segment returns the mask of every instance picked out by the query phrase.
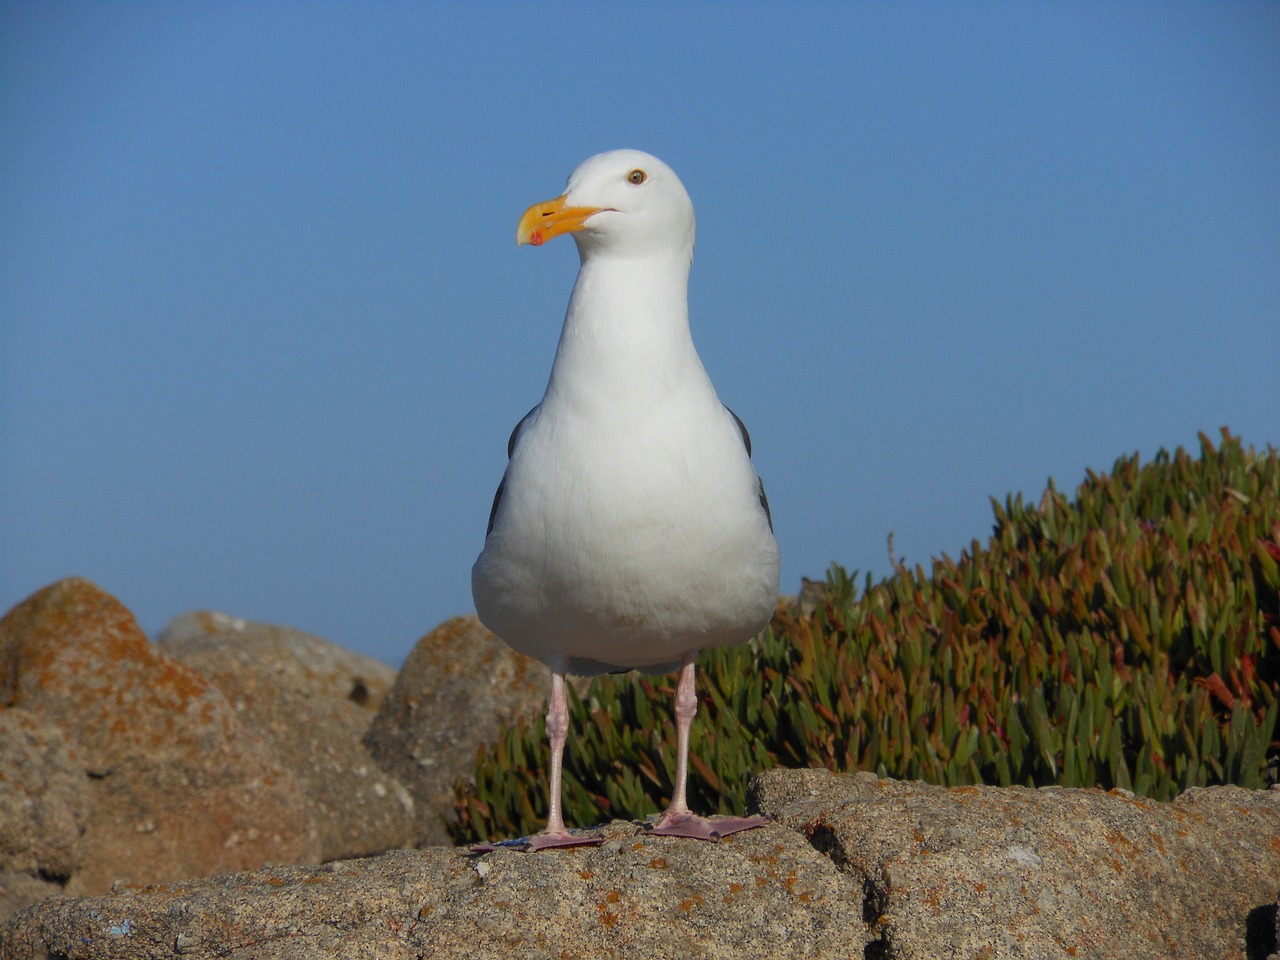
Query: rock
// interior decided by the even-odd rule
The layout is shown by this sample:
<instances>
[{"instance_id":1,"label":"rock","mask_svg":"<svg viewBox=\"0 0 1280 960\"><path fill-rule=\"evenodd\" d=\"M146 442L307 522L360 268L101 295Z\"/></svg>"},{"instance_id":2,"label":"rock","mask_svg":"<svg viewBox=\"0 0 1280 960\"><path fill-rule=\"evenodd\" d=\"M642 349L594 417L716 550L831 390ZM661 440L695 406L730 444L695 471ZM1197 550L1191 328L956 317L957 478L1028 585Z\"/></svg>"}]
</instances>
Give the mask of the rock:
<instances>
[{"instance_id":1,"label":"rock","mask_svg":"<svg viewBox=\"0 0 1280 960\"><path fill-rule=\"evenodd\" d=\"M233 955L241 960L446 957L497 958L623 957L662 960L685 958L861 957L869 937L853 910L861 889L795 833L776 826L737 835L719 844L635 835L635 825L614 823L605 846L534 854L499 852L477 857L450 850L401 851L362 861L330 863L319 869L281 868L126 892L93 900L49 902L16 917L3 932L0 960L52 956L96 960L141 957L197 959Z\"/></svg>"},{"instance_id":2,"label":"rock","mask_svg":"<svg viewBox=\"0 0 1280 960\"><path fill-rule=\"evenodd\" d=\"M47 897L60 894L64 884L81 864L81 837L87 817L89 782L61 731L26 710L12 707L0 709L0 918Z\"/></svg>"},{"instance_id":3,"label":"rock","mask_svg":"<svg viewBox=\"0 0 1280 960\"><path fill-rule=\"evenodd\" d=\"M377 764L361 741L374 715L373 704L380 703L393 684L395 673L390 667L342 649L322 639L291 629L237 620L220 614L185 614L165 628L158 641L162 651L210 678L235 708L239 721L264 739L298 781L318 837L321 861L366 855L412 844L413 802L406 790Z\"/></svg>"},{"instance_id":4,"label":"rock","mask_svg":"<svg viewBox=\"0 0 1280 960\"><path fill-rule=\"evenodd\" d=\"M415 831L421 845L442 845L451 842L441 819L452 816L455 780L472 778L478 745L496 740L502 728L544 710L551 677L545 665L513 651L471 616L451 619L420 640L407 659L367 733L365 743L384 769L408 788L418 809Z\"/></svg>"},{"instance_id":5,"label":"rock","mask_svg":"<svg viewBox=\"0 0 1280 960\"><path fill-rule=\"evenodd\" d=\"M297 781L260 739L244 729L226 698L200 673L160 652L143 634L131 614L115 599L84 579L71 578L47 587L16 606L0 622L0 705L21 708L60 731L74 753L77 775L88 778L88 804L74 870L64 889L72 895L104 893L118 878L143 883L252 867L268 861L294 863L318 860L319 850Z\"/></svg>"},{"instance_id":6,"label":"rock","mask_svg":"<svg viewBox=\"0 0 1280 960\"><path fill-rule=\"evenodd\" d=\"M193 611L176 616L161 630L156 642L168 649L201 649L213 638L222 638L229 646L233 640L241 640L259 650L271 650L277 659L277 670L293 684L306 689L315 695L352 703L369 711L372 717L394 684L397 671L382 662L347 650L326 640L291 628L251 622L214 611Z\"/></svg>"},{"instance_id":7,"label":"rock","mask_svg":"<svg viewBox=\"0 0 1280 960\"><path fill-rule=\"evenodd\" d=\"M1149 802L1118 791L968 787L950 789L819 771L774 770L756 779L752 796L777 822L715 844L638 834L634 824L610 823L603 846L525 854L503 851L478 856L439 847L311 867L285 867L128 889L98 898L50 900L27 909L0 928L0 960L35 957L106 958L405 958L426 956L674 958L678 957L959 958L1262 958L1275 951L1275 892L1280 883L1280 790L1252 792L1230 787L1190 791L1173 804Z\"/></svg>"},{"instance_id":8,"label":"rock","mask_svg":"<svg viewBox=\"0 0 1280 960\"><path fill-rule=\"evenodd\" d=\"M476 744L496 738L501 726L543 710L547 669L514 653L470 617L450 621L421 641L397 678L312 636L210 614L185 615L152 646L119 602L84 580L66 580L40 591L0 620L0 913L22 907L0 930L0 958L207 957L734 957L1130 957L1203 956L1278 960L1276 894L1280 887L1280 787L1265 792L1226 787L1190 790L1171 804L1146 800L1123 791L933 786L823 771L769 771L752 784L752 805L776 822L716 844L640 835L633 824L611 823L604 846L528 854L425 849L311 866L283 866L425 837L446 842L440 814L451 811L454 778L471 774ZM420 799L414 817L394 792L398 778Z\"/></svg>"},{"instance_id":9,"label":"rock","mask_svg":"<svg viewBox=\"0 0 1280 960\"><path fill-rule=\"evenodd\" d=\"M1280 789L1249 791L1232 786L1189 790L1173 803L1152 802L1121 790L973 787L946 788L878 779L872 774L833 775L827 771L772 771L753 782L752 799L762 812L803 833L866 890L866 913L879 940L874 955L906 960L940 957L1129 957L1245 957L1246 938L1258 936L1258 924L1280 888Z\"/></svg>"},{"instance_id":10,"label":"rock","mask_svg":"<svg viewBox=\"0 0 1280 960\"><path fill-rule=\"evenodd\" d=\"M0 709L0 870L65 880L81 865L80 840L87 814L89 785L74 752L59 729L24 708Z\"/></svg>"},{"instance_id":11,"label":"rock","mask_svg":"<svg viewBox=\"0 0 1280 960\"><path fill-rule=\"evenodd\" d=\"M64 891L64 883L43 879L37 875L16 871L0 871L0 931L3 930L4 921L19 911L34 904L40 903L50 898L62 896ZM3 944L3 934L0 932L0 944Z\"/></svg>"}]
</instances>

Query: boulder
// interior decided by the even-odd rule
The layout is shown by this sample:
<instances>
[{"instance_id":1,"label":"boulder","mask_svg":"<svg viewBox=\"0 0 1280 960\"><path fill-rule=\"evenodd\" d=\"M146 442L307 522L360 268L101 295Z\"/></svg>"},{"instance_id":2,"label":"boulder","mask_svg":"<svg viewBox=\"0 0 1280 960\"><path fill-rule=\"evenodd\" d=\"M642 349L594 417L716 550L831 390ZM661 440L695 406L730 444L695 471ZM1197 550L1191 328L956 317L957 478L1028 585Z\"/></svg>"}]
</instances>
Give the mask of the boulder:
<instances>
[{"instance_id":1,"label":"boulder","mask_svg":"<svg viewBox=\"0 0 1280 960\"><path fill-rule=\"evenodd\" d=\"M25 906L61 892L64 884L82 864L81 838L87 821L89 782L73 750L59 729L23 708L0 708L0 919Z\"/></svg>"},{"instance_id":2,"label":"boulder","mask_svg":"<svg viewBox=\"0 0 1280 960\"><path fill-rule=\"evenodd\" d=\"M1275 899L1280 880L1280 790L1249 792L1231 786L1190 791L1174 803L1155 803L1119 791L931 786L819 771L774 770L755 780L754 804L776 821L715 844L647 835L632 823L606 825L604 845L527 854L504 850L479 855L439 847L311 867L275 867L209 878L125 889L106 897L52 900L30 907L0 927L0 960L52 956L89 960L113 958L384 958L438 956L545 958L809 957L816 958L1129 958L1206 957L1259 960L1275 952Z\"/></svg>"},{"instance_id":3,"label":"boulder","mask_svg":"<svg viewBox=\"0 0 1280 960\"><path fill-rule=\"evenodd\" d=\"M796 833L776 826L737 835L719 844L637 835L634 824L614 823L605 830L610 839L603 846L533 854L502 851L475 857L456 850L399 851L367 860L331 863L319 868L280 868L130 891L87 901L51 901L17 916L0 935L0 960L53 956L90 960L181 957L192 960L233 955L240 960L322 960L328 958L466 957L473 960L623 957L648 960L861 957L869 938L851 909L860 889Z\"/></svg>"},{"instance_id":4,"label":"boulder","mask_svg":"<svg viewBox=\"0 0 1280 960\"><path fill-rule=\"evenodd\" d=\"M752 785L752 802L761 812L802 833L863 888L865 913L878 942L872 955L910 960L942 957L1262 957L1267 951L1246 953L1246 941L1266 935L1280 883L1280 787L1254 792L1231 786L1189 790L1172 803L1159 803L1119 790L1009 787L941 787L880 779L870 774L835 775L825 770L774 771L759 776Z\"/></svg>"},{"instance_id":5,"label":"boulder","mask_svg":"<svg viewBox=\"0 0 1280 960\"><path fill-rule=\"evenodd\" d=\"M311 695L354 704L367 710L371 719L396 681L396 670L380 661L355 653L326 640L292 628L248 621L215 611L192 611L173 618L159 633L156 642L169 651L219 646L213 640L220 637L228 648L235 644L270 653L275 661L274 669L291 685L306 689Z\"/></svg>"},{"instance_id":6,"label":"boulder","mask_svg":"<svg viewBox=\"0 0 1280 960\"><path fill-rule=\"evenodd\" d=\"M243 728L227 698L201 673L164 654L145 637L131 614L113 597L87 581L73 577L43 588L0 619L0 706L23 709L62 734L74 756L74 774L87 779L88 794L74 870L65 884L67 894L105 893L117 879L145 883L254 867L266 862L300 863L318 860L319 848L298 782L260 738Z\"/></svg>"},{"instance_id":7,"label":"boulder","mask_svg":"<svg viewBox=\"0 0 1280 960\"><path fill-rule=\"evenodd\" d=\"M383 768L411 792L416 808L415 834L423 846L449 844L444 818L452 816L455 781L472 778L478 745L496 740L502 728L543 711L551 679L546 665L517 653L481 625L474 615L448 620L419 641L403 665L394 686L382 704L366 735L365 743Z\"/></svg>"},{"instance_id":8,"label":"boulder","mask_svg":"<svg viewBox=\"0 0 1280 960\"><path fill-rule=\"evenodd\" d=\"M185 614L166 627L158 639L160 650L208 677L231 702L241 723L262 737L299 783L319 841L319 860L329 860L366 855L412 844L413 802L407 791L378 765L361 742L377 707L391 688L396 674L390 667L298 630L237 620L219 613Z\"/></svg>"},{"instance_id":9,"label":"boulder","mask_svg":"<svg viewBox=\"0 0 1280 960\"><path fill-rule=\"evenodd\" d=\"M6 920L24 908L64 895L64 884L56 881L46 880L40 876L18 871L0 871L0 950L4 941L3 925Z\"/></svg>"}]
</instances>

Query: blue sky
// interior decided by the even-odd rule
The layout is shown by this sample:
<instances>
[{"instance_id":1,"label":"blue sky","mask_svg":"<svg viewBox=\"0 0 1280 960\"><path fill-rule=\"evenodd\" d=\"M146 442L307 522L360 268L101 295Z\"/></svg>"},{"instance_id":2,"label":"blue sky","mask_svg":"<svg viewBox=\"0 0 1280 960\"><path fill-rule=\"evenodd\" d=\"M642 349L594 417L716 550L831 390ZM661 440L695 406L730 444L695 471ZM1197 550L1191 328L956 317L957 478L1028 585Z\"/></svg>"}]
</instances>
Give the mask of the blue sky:
<instances>
[{"instance_id":1,"label":"blue sky","mask_svg":"<svg viewBox=\"0 0 1280 960\"><path fill-rule=\"evenodd\" d=\"M86 575L122 599L152 634L177 613L198 607L302 628L395 664L441 619L472 610L468 583L512 426L542 394L577 262L571 241L517 249L513 226L526 205L557 195L581 158L623 145L657 153L683 177L700 217L690 302L696 343L722 397L750 426L782 548L784 591L835 562L878 575L888 572L887 534L908 563L959 551L991 530L989 496L1075 484L1123 454L1194 445L1224 424L1255 446L1280 443L1280 4L794 4L24 3L0 2L0 609L63 575Z\"/></svg>"}]
</instances>

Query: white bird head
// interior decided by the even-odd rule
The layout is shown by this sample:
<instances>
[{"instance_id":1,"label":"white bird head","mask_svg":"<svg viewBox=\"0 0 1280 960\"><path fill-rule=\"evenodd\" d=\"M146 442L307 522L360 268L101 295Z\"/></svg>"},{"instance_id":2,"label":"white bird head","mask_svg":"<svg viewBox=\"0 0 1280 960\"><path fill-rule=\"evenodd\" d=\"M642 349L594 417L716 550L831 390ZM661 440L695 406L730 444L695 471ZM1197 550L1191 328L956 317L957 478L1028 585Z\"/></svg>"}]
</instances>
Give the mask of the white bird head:
<instances>
[{"instance_id":1,"label":"white bird head","mask_svg":"<svg viewBox=\"0 0 1280 960\"><path fill-rule=\"evenodd\" d=\"M664 163L652 155L637 150L616 150L592 156L579 165L569 177L565 193L555 199L531 206L522 216L517 227L517 243L539 245L560 234L572 233L583 258L598 251L623 256L642 256L657 252L691 256L696 225L692 203L678 176Z\"/></svg>"}]
</instances>

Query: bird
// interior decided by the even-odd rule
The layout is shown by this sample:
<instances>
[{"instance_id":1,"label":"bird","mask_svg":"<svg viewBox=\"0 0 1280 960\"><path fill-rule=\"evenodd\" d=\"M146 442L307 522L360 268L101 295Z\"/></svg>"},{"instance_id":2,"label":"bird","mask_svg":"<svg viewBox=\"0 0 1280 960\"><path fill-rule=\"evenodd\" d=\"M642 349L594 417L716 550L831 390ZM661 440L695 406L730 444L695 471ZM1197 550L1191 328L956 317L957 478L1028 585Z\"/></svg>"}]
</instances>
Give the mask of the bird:
<instances>
[{"instance_id":1,"label":"bird","mask_svg":"<svg viewBox=\"0 0 1280 960\"><path fill-rule=\"evenodd\" d=\"M546 727L551 752L547 824L540 833L517 842L528 851L600 841L566 829L560 800L563 754L568 732L566 676L634 670L679 674L674 703L677 753L671 803L649 828L652 834L712 840L764 824L763 818L699 817L687 805L689 739L696 710L695 665L699 650L746 642L768 624L778 599L779 553L765 489L752 464L750 436L742 420L721 402L693 344L686 296L695 240L695 215L688 193L672 169L648 152L617 149L589 157L572 172L563 195L528 208L517 224L517 243L538 246L566 233L576 241L580 262L543 399L518 422L507 444L508 462L493 501L482 551L471 570L473 595L479 620L513 649L546 662L552 675Z\"/></svg>"}]
</instances>

